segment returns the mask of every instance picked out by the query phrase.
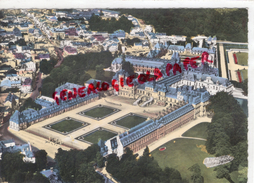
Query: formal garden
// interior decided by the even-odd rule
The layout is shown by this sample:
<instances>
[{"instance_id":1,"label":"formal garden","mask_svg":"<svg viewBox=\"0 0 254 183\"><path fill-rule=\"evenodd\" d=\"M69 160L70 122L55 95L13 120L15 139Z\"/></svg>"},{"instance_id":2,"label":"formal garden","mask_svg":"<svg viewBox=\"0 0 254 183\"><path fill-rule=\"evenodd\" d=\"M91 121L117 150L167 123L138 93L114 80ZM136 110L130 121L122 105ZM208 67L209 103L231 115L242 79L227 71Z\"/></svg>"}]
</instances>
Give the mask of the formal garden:
<instances>
[{"instance_id":1,"label":"formal garden","mask_svg":"<svg viewBox=\"0 0 254 183\"><path fill-rule=\"evenodd\" d=\"M98 105L94 107L80 112L78 114L98 120L100 120L119 111L120 110L111 107L100 105Z\"/></svg>"},{"instance_id":2,"label":"formal garden","mask_svg":"<svg viewBox=\"0 0 254 183\"><path fill-rule=\"evenodd\" d=\"M129 114L128 114L110 123L110 124L115 125L119 125L127 128L131 128L138 125L139 124L147 120L145 119L147 118L131 113Z\"/></svg>"},{"instance_id":3,"label":"formal garden","mask_svg":"<svg viewBox=\"0 0 254 183\"><path fill-rule=\"evenodd\" d=\"M67 134L72 132L89 125L88 123L84 122L68 117L64 119L63 119L48 125L47 125L43 127L60 133Z\"/></svg>"},{"instance_id":4,"label":"formal garden","mask_svg":"<svg viewBox=\"0 0 254 183\"><path fill-rule=\"evenodd\" d=\"M83 141L87 141L94 144L98 143L100 139L104 141L105 141L117 135L117 133L108 130L100 127L101 128L96 129L93 131L83 135L77 138L79 140Z\"/></svg>"}]
</instances>

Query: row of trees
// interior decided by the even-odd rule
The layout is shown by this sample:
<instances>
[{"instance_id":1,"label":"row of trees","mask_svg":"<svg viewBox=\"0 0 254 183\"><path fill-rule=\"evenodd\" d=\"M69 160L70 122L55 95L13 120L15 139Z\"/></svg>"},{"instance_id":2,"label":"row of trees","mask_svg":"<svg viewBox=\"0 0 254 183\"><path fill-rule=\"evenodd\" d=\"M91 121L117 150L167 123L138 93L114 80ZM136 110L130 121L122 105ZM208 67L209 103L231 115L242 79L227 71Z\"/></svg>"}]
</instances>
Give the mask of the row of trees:
<instances>
[{"instance_id":1,"label":"row of trees","mask_svg":"<svg viewBox=\"0 0 254 183\"><path fill-rule=\"evenodd\" d=\"M98 70L98 75L100 75L100 71L101 71L105 72L102 69L110 66L113 59L113 57L111 53L107 51L102 51L104 52L97 53L89 52L91 53L81 54L66 57L60 67L56 68L52 68L52 65L55 65L49 62L47 63L44 61L41 66L41 72L45 73L46 74L50 73L49 74L51 75L42 80L43 87L42 85L42 95L52 97L52 95L55 90L55 88L62 84L67 82L74 83L82 85L84 85L84 82L91 78L91 76L85 71L90 70ZM99 79L104 79L102 78L96 78Z\"/></svg>"},{"instance_id":2,"label":"row of trees","mask_svg":"<svg viewBox=\"0 0 254 183\"><path fill-rule=\"evenodd\" d=\"M211 35L211 36L216 35L218 39L223 40L235 41L240 42L247 42L247 30L248 14L247 9L116 9L123 14L130 14L145 21L146 24L152 24L155 28L156 32L164 32L168 35L176 34L179 35L184 35L189 37L194 36L199 34L203 34L208 36Z\"/></svg>"},{"instance_id":3,"label":"row of trees","mask_svg":"<svg viewBox=\"0 0 254 183\"><path fill-rule=\"evenodd\" d=\"M229 155L233 156L234 160L226 165L222 165L216 168L215 169L218 178L226 178L229 182L233 182L230 176L230 172L241 170L247 170L248 163L247 158L247 151L248 147L247 142L247 118L243 111L237 102L232 96L225 92L220 92L210 98L210 103L207 107L208 110L213 111L214 115L213 116L212 121L208 126L208 137L206 143L207 152L216 156ZM247 172L245 175L244 173L239 176L238 177L241 183L247 182Z\"/></svg>"},{"instance_id":4,"label":"row of trees","mask_svg":"<svg viewBox=\"0 0 254 183\"><path fill-rule=\"evenodd\" d=\"M15 183L25 182L30 183L38 182L43 183L49 183L49 180L40 173L40 171L46 168L47 162L47 154L45 150L40 150L34 153L36 159L36 163L35 164L31 163L24 163L23 160L24 155L20 154L19 152L13 153L4 153L0 162L1 170L1 176L4 181Z\"/></svg>"},{"instance_id":5,"label":"row of trees","mask_svg":"<svg viewBox=\"0 0 254 183\"><path fill-rule=\"evenodd\" d=\"M109 33L112 33L117 30L120 29L124 30L124 31L129 33L130 31L131 27L133 27L132 22L127 19L126 17L122 16L117 21L113 16L110 20L108 19L103 19L100 17L96 15L94 15L90 18L89 23L89 29L95 31L105 31Z\"/></svg>"}]
</instances>

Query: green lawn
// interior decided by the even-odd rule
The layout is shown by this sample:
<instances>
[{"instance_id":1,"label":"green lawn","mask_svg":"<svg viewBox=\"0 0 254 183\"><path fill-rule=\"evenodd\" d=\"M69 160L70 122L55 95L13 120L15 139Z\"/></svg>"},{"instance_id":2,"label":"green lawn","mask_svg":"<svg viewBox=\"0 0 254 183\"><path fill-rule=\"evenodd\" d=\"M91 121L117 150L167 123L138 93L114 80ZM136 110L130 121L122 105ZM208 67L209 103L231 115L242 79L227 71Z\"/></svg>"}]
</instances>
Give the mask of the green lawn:
<instances>
[{"instance_id":1,"label":"green lawn","mask_svg":"<svg viewBox=\"0 0 254 183\"><path fill-rule=\"evenodd\" d=\"M69 132L82 126L82 123L72 120L65 120L63 121L62 121L58 123L51 125L51 128L56 130L60 132Z\"/></svg>"},{"instance_id":2,"label":"green lawn","mask_svg":"<svg viewBox=\"0 0 254 183\"><path fill-rule=\"evenodd\" d=\"M128 116L123 118L118 121L117 120L117 124L128 128L131 128L138 125L139 124L147 120L145 119L147 118L145 118L138 116L134 115L132 116Z\"/></svg>"},{"instance_id":3,"label":"green lawn","mask_svg":"<svg viewBox=\"0 0 254 183\"><path fill-rule=\"evenodd\" d=\"M205 122L201 123L193 127L184 133L182 136L189 137L193 137L202 138L206 139L208 134L207 133L207 127L209 123L208 122Z\"/></svg>"},{"instance_id":4,"label":"green lawn","mask_svg":"<svg viewBox=\"0 0 254 183\"><path fill-rule=\"evenodd\" d=\"M116 74L113 72L109 71L105 71L105 75L104 73L105 77L111 77L111 78Z\"/></svg>"},{"instance_id":5,"label":"green lawn","mask_svg":"<svg viewBox=\"0 0 254 183\"><path fill-rule=\"evenodd\" d=\"M248 53L241 52L239 53L235 53L237 57L238 64L241 65L246 65L247 67L248 63Z\"/></svg>"},{"instance_id":6,"label":"green lawn","mask_svg":"<svg viewBox=\"0 0 254 183\"><path fill-rule=\"evenodd\" d=\"M91 74L89 75L93 78L95 78L96 74L96 70L89 70L85 72L89 74Z\"/></svg>"},{"instance_id":7,"label":"green lawn","mask_svg":"<svg viewBox=\"0 0 254 183\"><path fill-rule=\"evenodd\" d=\"M248 78L248 70L240 70L240 71L242 74L244 80Z\"/></svg>"},{"instance_id":8,"label":"green lawn","mask_svg":"<svg viewBox=\"0 0 254 183\"><path fill-rule=\"evenodd\" d=\"M97 107L95 108L90 110L86 112L85 111L85 115L90 116L96 118L96 117L100 118L98 117L102 118L102 117L107 115L111 113L113 113L113 109L105 107Z\"/></svg>"},{"instance_id":9,"label":"green lawn","mask_svg":"<svg viewBox=\"0 0 254 183\"><path fill-rule=\"evenodd\" d=\"M204 182L207 183L228 183L228 182L225 178L223 179L217 179L216 177L216 173L213 168L208 168L203 164L203 160L207 157L215 157L212 155L210 155L203 151L201 151L201 148L196 147L198 146L203 146L204 148L205 142L206 141L187 139L175 139L161 146L162 147L166 147L166 150L162 151L157 150L159 149L159 148L155 150L151 153L154 158L158 163L160 167L164 169L166 167L174 168L178 170L181 174L182 178L188 179L189 181L192 174L188 169L188 168L197 163L198 163L201 169L201 173L204 178ZM233 181L237 182L236 180L238 172L234 172L230 174Z\"/></svg>"},{"instance_id":10,"label":"green lawn","mask_svg":"<svg viewBox=\"0 0 254 183\"><path fill-rule=\"evenodd\" d=\"M108 140L108 139L113 137L117 135L115 134L105 130L99 130L97 131L96 131L86 136L83 136L85 141L88 141L92 143L98 143L99 139L102 139L104 141Z\"/></svg>"}]
</instances>

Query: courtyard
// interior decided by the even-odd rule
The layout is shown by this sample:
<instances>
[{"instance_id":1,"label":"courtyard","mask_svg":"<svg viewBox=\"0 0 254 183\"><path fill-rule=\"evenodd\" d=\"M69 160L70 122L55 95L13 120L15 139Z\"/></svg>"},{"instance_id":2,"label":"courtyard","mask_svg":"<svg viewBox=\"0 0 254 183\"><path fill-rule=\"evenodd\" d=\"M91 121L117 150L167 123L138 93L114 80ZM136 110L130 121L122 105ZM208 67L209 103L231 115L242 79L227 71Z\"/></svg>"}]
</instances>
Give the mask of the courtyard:
<instances>
[{"instance_id":1,"label":"courtyard","mask_svg":"<svg viewBox=\"0 0 254 183\"><path fill-rule=\"evenodd\" d=\"M66 112L32 125L28 129L17 132L13 130L11 132L23 140L31 142L36 147L41 147L43 145L49 145L44 141L50 139L55 139L70 147L77 149L85 149L93 143L97 143L99 139L106 140L118 134L127 131L126 127L120 125L130 125L128 127L135 126L141 123L152 115L167 108L162 106L152 105L144 108L132 105L135 100L118 96L109 96L87 104ZM155 149L159 146L177 137L195 125L195 124L211 120L206 118L200 118L171 133L166 137L156 141L156 144L151 144L151 151ZM101 120L85 115L78 114L83 111L88 111L92 109L98 108L99 105L113 109L117 109L119 111L112 114L110 112L113 110L109 110L110 115ZM52 145L44 147L50 151L50 156L54 157L55 153L60 146L56 146L52 151ZM83 122L90 125L82 126L75 122L62 122L64 120L71 120ZM118 120L119 125L113 125L109 123ZM85 135L84 141L77 138ZM106 133L104 130L98 131L99 128L106 129ZM132 117L128 117L129 114L136 114ZM53 125L61 121L62 123L54 126ZM44 128L48 125L54 128ZM62 133L63 130L69 133ZM139 150L142 152L137 152L142 154L143 150ZM71 123L70 127L66 127Z\"/></svg>"}]
</instances>

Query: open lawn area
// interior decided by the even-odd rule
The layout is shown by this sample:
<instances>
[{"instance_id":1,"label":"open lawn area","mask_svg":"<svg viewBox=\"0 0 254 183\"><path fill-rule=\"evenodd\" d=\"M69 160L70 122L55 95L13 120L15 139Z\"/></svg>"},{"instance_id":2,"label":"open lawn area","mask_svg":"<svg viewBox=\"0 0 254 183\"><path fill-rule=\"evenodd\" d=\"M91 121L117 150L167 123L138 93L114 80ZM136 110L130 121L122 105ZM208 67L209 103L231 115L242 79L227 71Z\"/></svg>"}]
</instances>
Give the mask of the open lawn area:
<instances>
[{"instance_id":1,"label":"open lawn area","mask_svg":"<svg viewBox=\"0 0 254 183\"><path fill-rule=\"evenodd\" d=\"M197 163L201 169L201 174L204 178L204 183L229 183L225 178L221 179L217 179L216 176L215 168L208 168L203 164L203 160L207 157L215 157L207 153L206 154L205 145L205 141L189 139L183 139L179 138L168 142L160 147L166 147L166 150L162 151L159 151L159 148L155 150L151 153L154 158L158 163L160 167L164 169L165 167L174 168L178 170L181 174L182 178L189 180L191 180L192 171L191 173L188 168ZM238 172L234 172L230 174L233 181L237 183L236 178L237 180Z\"/></svg>"},{"instance_id":2,"label":"open lawn area","mask_svg":"<svg viewBox=\"0 0 254 183\"><path fill-rule=\"evenodd\" d=\"M189 137L193 137L202 138L206 139L207 137L207 127L209 123L208 122L204 122L202 123L201 123L193 127L184 133L182 136Z\"/></svg>"},{"instance_id":3,"label":"open lawn area","mask_svg":"<svg viewBox=\"0 0 254 183\"><path fill-rule=\"evenodd\" d=\"M93 78L95 78L96 74L96 71L94 70L89 70L85 72L87 73Z\"/></svg>"},{"instance_id":4,"label":"open lawn area","mask_svg":"<svg viewBox=\"0 0 254 183\"><path fill-rule=\"evenodd\" d=\"M247 67L248 63L248 53L242 52L238 53L235 53L237 57L238 64L241 65L246 65Z\"/></svg>"},{"instance_id":5,"label":"open lawn area","mask_svg":"<svg viewBox=\"0 0 254 183\"><path fill-rule=\"evenodd\" d=\"M242 74L244 80L248 78L248 70L240 70L240 71Z\"/></svg>"},{"instance_id":6,"label":"open lawn area","mask_svg":"<svg viewBox=\"0 0 254 183\"><path fill-rule=\"evenodd\" d=\"M51 128L60 132L69 132L82 126L82 123L72 120L66 120L62 121L58 123L51 125Z\"/></svg>"},{"instance_id":7,"label":"open lawn area","mask_svg":"<svg viewBox=\"0 0 254 183\"><path fill-rule=\"evenodd\" d=\"M108 139L113 137L117 135L115 134L105 130L99 130L97 131L96 131L92 133L85 136L83 136L85 141L87 141L93 143L98 143L99 139L102 139L104 141L108 140Z\"/></svg>"},{"instance_id":8,"label":"open lawn area","mask_svg":"<svg viewBox=\"0 0 254 183\"><path fill-rule=\"evenodd\" d=\"M95 108L94 108L84 113L85 115L90 116L96 118L96 117L101 118L109 114L114 112L115 111L111 108L105 107L97 107Z\"/></svg>"},{"instance_id":9,"label":"open lawn area","mask_svg":"<svg viewBox=\"0 0 254 183\"><path fill-rule=\"evenodd\" d=\"M144 118L139 116L133 115L129 115L131 116L127 116L123 118L116 122L119 125L129 128L131 128L138 125L139 124L147 120L145 119L147 118Z\"/></svg>"}]
</instances>

